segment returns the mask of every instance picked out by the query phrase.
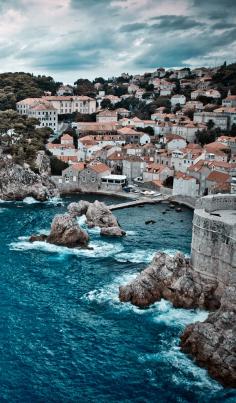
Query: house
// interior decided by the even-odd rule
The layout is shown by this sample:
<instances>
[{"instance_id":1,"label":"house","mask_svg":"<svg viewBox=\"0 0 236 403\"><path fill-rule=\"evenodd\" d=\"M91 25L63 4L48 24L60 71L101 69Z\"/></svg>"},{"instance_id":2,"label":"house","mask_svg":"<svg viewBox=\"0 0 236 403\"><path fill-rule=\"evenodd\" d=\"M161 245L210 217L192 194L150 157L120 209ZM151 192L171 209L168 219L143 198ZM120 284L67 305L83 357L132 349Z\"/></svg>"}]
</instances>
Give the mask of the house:
<instances>
[{"instance_id":1,"label":"house","mask_svg":"<svg viewBox=\"0 0 236 403\"><path fill-rule=\"evenodd\" d=\"M84 137L85 138L80 138L78 141L78 149L77 153L78 161L88 161L94 158L95 153L102 148L98 141L97 141L92 138L88 138Z\"/></svg>"},{"instance_id":2,"label":"house","mask_svg":"<svg viewBox=\"0 0 236 403\"><path fill-rule=\"evenodd\" d=\"M185 105L186 101L186 99L185 95L184 95L178 94L180 95L174 95L172 96L170 102L171 100L171 105L173 109L176 105L184 106L182 105Z\"/></svg>"},{"instance_id":3,"label":"house","mask_svg":"<svg viewBox=\"0 0 236 403\"><path fill-rule=\"evenodd\" d=\"M209 174L211 171L211 169L209 165L209 161L201 160L200 160L191 166L187 169L187 174L197 179L199 184L199 195L201 196L208 193L207 192L206 179Z\"/></svg>"},{"instance_id":4,"label":"house","mask_svg":"<svg viewBox=\"0 0 236 403\"><path fill-rule=\"evenodd\" d=\"M177 171L174 177L173 186L173 195L178 195L192 197L194 198L198 196L199 192L199 184L197 179L185 173Z\"/></svg>"},{"instance_id":5,"label":"house","mask_svg":"<svg viewBox=\"0 0 236 403\"><path fill-rule=\"evenodd\" d=\"M224 193L229 193L231 188L230 184L231 180L231 178L229 174L216 171L213 171L207 176L206 181L207 194Z\"/></svg>"},{"instance_id":6,"label":"house","mask_svg":"<svg viewBox=\"0 0 236 403\"><path fill-rule=\"evenodd\" d=\"M73 87L69 85L61 85L57 91L57 95L59 96L68 95L73 95Z\"/></svg>"},{"instance_id":7,"label":"house","mask_svg":"<svg viewBox=\"0 0 236 403\"><path fill-rule=\"evenodd\" d=\"M61 138L60 141L62 145L68 145L72 146L74 145L74 141L73 137L68 134L64 134Z\"/></svg>"},{"instance_id":8,"label":"house","mask_svg":"<svg viewBox=\"0 0 236 403\"><path fill-rule=\"evenodd\" d=\"M76 186L74 187L78 187L79 182L78 177L79 179L79 172L80 172L84 169L84 165L86 165L82 162L78 163L75 163L71 165L67 168L62 171L62 176L59 180L59 183L62 184L71 184Z\"/></svg>"},{"instance_id":9,"label":"house","mask_svg":"<svg viewBox=\"0 0 236 403\"><path fill-rule=\"evenodd\" d=\"M186 173L189 167L193 165L201 158L202 150L201 146L194 144L189 144L188 146L182 149L177 149L172 151L171 161L171 165L176 171L180 171L181 172Z\"/></svg>"},{"instance_id":10,"label":"house","mask_svg":"<svg viewBox=\"0 0 236 403\"><path fill-rule=\"evenodd\" d=\"M93 161L83 169L79 174L79 188L83 191L96 191L100 189L101 187L101 178L112 173L111 172L110 168L106 165L102 163L95 161Z\"/></svg>"},{"instance_id":11,"label":"house","mask_svg":"<svg viewBox=\"0 0 236 403\"><path fill-rule=\"evenodd\" d=\"M181 149L185 147L186 147L187 144L185 139L182 137L178 135L174 135L170 134L172 135L166 135L164 139L168 151L172 151L176 149Z\"/></svg>"},{"instance_id":12,"label":"house","mask_svg":"<svg viewBox=\"0 0 236 403\"><path fill-rule=\"evenodd\" d=\"M96 116L96 121L100 123L104 123L102 122L108 123L113 122L117 122L118 118L117 116L117 112L116 111L105 109L107 110L100 111Z\"/></svg>"},{"instance_id":13,"label":"house","mask_svg":"<svg viewBox=\"0 0 236 403\"><path fill-rule=\"evenodd\" d=\"M214 89L207 89L204 94L206 97L210 97L214 99L220 99L221 97L221 95L219 91Z\"/></svg>"},{"instance_id":14,"label":"house","mask_svg":"<svg viewBox=\"0 0 236 403\"><path fill-rule=\"evenodd\" d=\"M118 192L123 190L123 188L127 183L127 179L125 175L117 175L111 174L113 175L109 175L103 176L101 178L101 190L106 191Z\"/></svg>"},{"instance_id":15,"label":"house","mask_svg":"<svg viewBox=\"0 0 236 403\"><path fill-rule=\"evenodd\" d=\"M39 123L36 127L47 127L51 128L55 133L58 129L58 112L56 108L48 102L40 98L27 98L27 99L17 102L16 106L19 114L24 115L37 119Z\"/></svg>"},{"instance_id":16,"label":"house","mask_svg":"<svg viewBox=\"0 0 236 403\"><path fill-rule=\"evenodd\" d=\"M41 98L28 98L21 101L17 102L16 106L17 110L20 114L26 114L27 110L31 108L35 102L43 103L48 105L49 103L57 112L57 114L70 114L74 112L78 112L84 114L90 114L96 112L96 100L92 98L85 96L68 96L66 95L60 96L44 96Z\"/></svg>"},{"instance_id":17,"label":"house","mask_svg":"<svg viewBox=\"0 0 236 403\"><path fill-rule=\"evenodd\" d=\"M158 150L157 150L154 158L156 163L159 164L161 164L165 166L171 167L171 153L167 151L164 149L160 149Z\"/></svg>"},{"instance_id":18,"label":"house","mask_svg":"<svg viewBox=\"0 0 236 403\"><path fill-rule=\"evenodd\" d=\"M168 177L173 176L174 171L167 166L162 165L162 164L153 163L148 165L147 164L146 168L143 173L143 182L150 182L156 180L158 180L162 182L166 180Z\"/></svg>"},{"instance_id":19,"label":"house","mask_svg":"<svg viewBox=\"0 0 236 403\"><path fill-rule=\"evenodd\" d=\"M203 96L208 97L215 99L220 99L221 97L221 95L219 91L214 89L203 89L205 88L205 84L204 83L204 88L195 90L191 92L191 99L194 100L198 98L199 96Z\"/></svg>"},{"instance_id":20,"label":"house","mask_svg":"<svg viewBox=\"0 0 236 403\"><path fill-rule=\"evenodd\" d=\"M226 98L222 100L222 106L227 108L230 107L236 107L236 95L231 95L231 92L229 91L227 96Z\"/></svg>"},{"instance_id":21,"label":"house","mask_svg":"<svg viewBox=\"0 0 236 403\"><path fill-rule=\"evenodd\" d=\"M188 110L196 111L200 112L203 111L204 107L203 103L199 101L195 101L191 100L193 101L189 101L185 104L185 108L184 106L183 111L190 111Z\"/></svg>"},{"instance_id":22,"label":"house","mask_svg":"<svg viewBox=\"0 0 236 403\"><path fill-rule=\"evenodd\" d=\"M138 177L142 176L143 172L144 171L146 166L146 162L140 157L136 156L125 156L123 160L123 175L125 175L129 181Z\"/></svg>"},{"instance_id":23,"label":"house","mask_svg":"<svg viewBox=\"0 0 236 403\"><path fill-rule=\"evenodd\" d=\"M218 113L221 114L221 112L224 116L228 117L228 129L231 129L233 125L236 125L236 107L222 107L214 110L214 113Z\"/></svg>"},{"instance_id":24,"label":"house","mask_svg":"<svg viewBox=\"0 0 236 403\"><path fill-rule=\"evenodd\" d=\"M206 129L206 125L204 124L199 123L195 123L191 121L189 121L184 122L180 122L172 125L172 134L178 135L185 139L187 141L191 143L195 141L196 139L196 133L205 129Z\"/></svg>"},{"instance_id":25,"label":"house","mask_svg":"<svg viewBox=\"0 0 236 403\"><path fill-rule=\"evenodd\" d=\"M119 118L120 115L121 118L125 118L130 116L130 111L124 108L118 108L117 107L116 112Z\"/></svg>"},{"instance_id":26,"label":"house","mask_svg":"<svg viewBox=\"0 0 236 403\"><path fill-rule=\"evenodd\" d=\"M112 95L106 95L103 99L105 100L109 100L113 106L114 105L115 105L121 101L121 100L118 96Z\"/></svg>"},{"instance_id":27,"label":"house","mask_svg":"<svg viewBox=\"0 0 236 403\"><path fill-rule=\"evenodd\" d=\"M143 145L149 143L150 143L151 140L149 135L146 133L137 131L130 127L123 127L122 129L118 129L118 134L124 136L126 143L134 143Z\"/></svg>"},{"instance_id":28,"label":"house","mask_svg":"<svg viewBox=\"0 0 236 403\"><path fill-rule=\"evenodd\" d=\"M121 174L123 170L123 162L124 156L122 152L118 151L117 151L108 156L107 155L106 163L110 168L112 173L115 174Z\"/></svg>"},{"instance_id":29,"label":"house","mask_svg":"<svg viewBox=\"0 0 236 403\"><path fill-rule=\"evenodd\" d=\"M104 123L96 122L73 122L72 126L76 129L77 134L82 137L82 136L91 135L113 135L117 133L117 130L118 126L117 122L102 122Z\"/></svg>"},{"instance_id":30,"label":"house","mask_svg":"<svg viewBox=\"0 0 236 403\"><path fill-rule=\"evenodd\" d=\"M227 130L229 126L229 116L221 111L220 113L218 108L216 111L212 112L195 112L194 115L194 122L197 123L201 123L206 124L210 121L214 122L214 126L219 128L222 130Z\"/></svg>"},{"instance_id":31,"label":"house","mask_svg":"<svg viewBox=\"0 0 236 403\"><path fill-rule=\"evenodd\" d=\"M143 154L143 150L141 145L137 144L126 144L123 148L123 152L127 154L128 155L136 155L141 156Z\"/></svg>"},{"instance_id":32,"label":"house","mask_svg":"<svg viewBox=\"0 0 236 403\"><path fill-rule=\"evenodd\" d=\"M139 91L139 86L138 86L134 84L130 84L128 87L128 93L130 94L134 94L138 89Z\"/></svg>"},{"instance_id":33,"label":"house","mask_svg":"<svg viewBox=\"0 0 236 403\"><path fill-rule=\"evenodd\" d=\"M61 137L60 144L49 143L45 146L51 153L53 155L59 159L65 162L78 162L77 159L77 151L75 148L73 141L73 137L72 137L67 134L66 134Z\"/></svg>"}]
</instances>

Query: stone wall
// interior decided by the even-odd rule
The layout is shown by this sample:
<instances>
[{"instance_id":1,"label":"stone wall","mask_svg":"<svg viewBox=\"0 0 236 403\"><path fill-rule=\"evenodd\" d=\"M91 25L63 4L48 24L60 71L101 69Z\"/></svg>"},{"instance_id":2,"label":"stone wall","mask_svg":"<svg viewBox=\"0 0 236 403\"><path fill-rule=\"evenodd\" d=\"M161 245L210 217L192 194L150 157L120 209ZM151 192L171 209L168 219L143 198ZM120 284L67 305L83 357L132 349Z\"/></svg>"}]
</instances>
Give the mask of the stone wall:
<instances>
[{"instance_id":1,"label":"stone wall","mask_svg":"<svg viewBox=\"0 0 236 403\"><path fill-rule=\"evenodd\" d=\"M201 278L213 283L218 284L217 292L220 296L224 289L228 286L236 285L236 196L231 195L223 196L208 196L203 198L198 201L194 212L191 254L191 259L194 271L200 274Z\"/></svg>"},{"instance_id":2,"label":"stone wall","mask_svg":"<svg viewBox=\"0 0 236 403\"><path fill-rule=\"evenodd\" d=\"M203 209L207 211L207 212L211 212L219 210L236 210L236 195L230 194L226 194L222 195L218 194L214 196L210 195L206 196L200 199L196 202L196 209Z\"/></svg>"}]
</instances>

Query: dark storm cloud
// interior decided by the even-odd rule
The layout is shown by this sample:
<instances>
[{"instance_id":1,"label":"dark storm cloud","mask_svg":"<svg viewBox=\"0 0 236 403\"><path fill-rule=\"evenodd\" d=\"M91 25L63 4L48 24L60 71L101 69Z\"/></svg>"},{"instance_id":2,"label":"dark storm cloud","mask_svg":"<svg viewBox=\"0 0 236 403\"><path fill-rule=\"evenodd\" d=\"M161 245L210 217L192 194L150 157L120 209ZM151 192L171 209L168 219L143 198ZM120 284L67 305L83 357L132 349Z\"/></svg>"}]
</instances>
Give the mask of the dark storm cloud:
<instances>
[{"instance_id":1,"label":"dark storm cloud","mask_svg":"<svg viewBox=\"0 0 236 403\"><path fill-rule=\"evenodd\" d=\"M228 58L232 58L236 51L236 0L111 0L0 0L1 23L0 28L0 57L2 68L10 70L19 64L20 68L31 71L53 72L68 73L68 77L74 72L80 71L96 75L97 70L109 76L124 71L138 72L140 69L145 70L162 65L166 67L183 66L190 60L189 65L195 65L204 64L205 60L212 62L216 55L220 62Z\"/></svg>"},{"instance_id":2,"label":"dark storm cloud","mask_svg":"<svg viewBox=\"0 0 236 403\"><path fill-rule=\"evenodd\" d=\"M152 25L152 28L156 28L156 29L164 31L174 31L191 29L196 27L200 27L204 25L206 25L205 24L199 21L197 21L191 18L183 16L171 15L164 15L159 17L155 17L150 20L154 21L153 20L157 21L157 23Z\"/></svg>"},{"instance_id":3,"label":"dark storm cloud","mask_svg":"<svg viewBox=\"0 0 236 403\"><path fill-rule=\"evenodd\" d=\"M199 14L205 15L209 18L214 19L221 19L227 16L231 17L231 16L235 17L236 9L236 1L234 0L194 0L193 3L194 8L196 9Z\"/></svg>"},{"instance_id":4,"label":"dark storm cloud","mask_svg":"<svg viewBox=\"0 0 236 403\"><path fill-rule=\"evenodd\" d=\"M120 29L120 32L131 32L135 31L134 32L139 30L148 28L149 26L148 24L144 23L134 23L130 24L122 25Z\"/></svg>"}]
</instances>

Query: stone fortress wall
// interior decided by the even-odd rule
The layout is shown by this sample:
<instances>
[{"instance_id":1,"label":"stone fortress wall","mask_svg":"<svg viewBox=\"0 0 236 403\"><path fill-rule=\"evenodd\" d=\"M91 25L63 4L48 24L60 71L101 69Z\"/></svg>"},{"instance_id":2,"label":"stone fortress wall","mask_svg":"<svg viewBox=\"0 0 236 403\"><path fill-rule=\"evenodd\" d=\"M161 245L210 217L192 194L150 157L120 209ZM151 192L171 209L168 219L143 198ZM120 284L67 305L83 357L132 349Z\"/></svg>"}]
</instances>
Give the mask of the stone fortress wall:
<instances>
[{"instance_id":1,"label":"stone fortress wall","mask_svg":"<svg viewBox=\"0 0 236 403\"><path fill-rule=\"evenodd\" d=\"M219 284L217 293L221 294L227 286L236 286L236 195L217 195L215 196L207 196L197 201L194 213L192 238L191 257L192 264L194 271L199 273L201 278L211 282L216 282Z\"/></svg>"}]
</instances>

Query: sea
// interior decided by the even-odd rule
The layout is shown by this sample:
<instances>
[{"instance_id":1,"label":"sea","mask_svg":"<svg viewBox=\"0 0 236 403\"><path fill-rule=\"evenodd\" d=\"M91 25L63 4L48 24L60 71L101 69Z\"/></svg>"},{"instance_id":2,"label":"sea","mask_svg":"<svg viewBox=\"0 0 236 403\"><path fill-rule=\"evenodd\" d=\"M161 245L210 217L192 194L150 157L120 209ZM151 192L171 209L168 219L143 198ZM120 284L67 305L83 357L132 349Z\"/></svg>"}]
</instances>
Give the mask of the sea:
<instances>
[{"instance_id":1,"label":"sea","mask_svg":"<svg viewBox=\"0 0 236 403\"><path fill-rule=\"evenodd\" d=\"M79 249L70 249L41 242L30 243L28 239L31 234L49 232L51 222L55 214L64 213L68 204L73 201L78 201L83 197L76 195L41 203L29 198L21 202L0 202L0 398L0 402L41 403L94 402L98 403L125 402L236 402L236 390L225 388L209 376L206 370L196 365L192 359L179 350L179 336L187 324L207 319L208 312L197 310L175 309L169 302L162 300L145 309L140 309L128 303L121 303L118 298L119 286L129 282L150 263L155 253L160 250L170 254L180 251L189 256L190 250L193 212L184 207L182 212L177 212L166 204L150 205L114 211L118 221L127 233L126 237L118 239L100 237L98 228L89 229L91 250ZM120 203L125 199L88 195L82 198L92 201L98 199L109 204ZM80 225L86 229L85 218L79 217ZM144 224L148 220L155 220L153 224Z\"/></svg>"}]
</instances>

